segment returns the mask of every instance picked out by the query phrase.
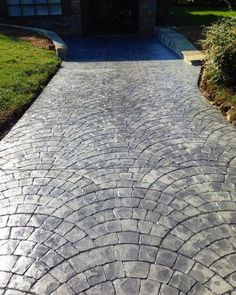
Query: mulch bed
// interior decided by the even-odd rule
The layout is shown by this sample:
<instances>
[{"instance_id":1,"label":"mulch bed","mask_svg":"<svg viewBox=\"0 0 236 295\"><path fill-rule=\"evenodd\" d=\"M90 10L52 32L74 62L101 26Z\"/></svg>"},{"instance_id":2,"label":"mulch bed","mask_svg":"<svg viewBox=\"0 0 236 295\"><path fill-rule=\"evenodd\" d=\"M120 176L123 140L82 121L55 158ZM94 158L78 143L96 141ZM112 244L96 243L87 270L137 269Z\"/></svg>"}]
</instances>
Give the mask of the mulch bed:
<instances>
[{"instance_id":1,"label":"mulch bed","mask_svg":"<svg viewBox=\"0 0 236 295\"><path fill-rule=\"evenodd\" d=\"M202 93L211 103L214 106L219 110L222 115L226 117L227 120L235 125L236 125L236 105L228 101L224 101L224 99L218 97L217 92L217 90L211 85L210 84L204 76L204 72L203 74L200 81L200 89ZM226 88L225 87L224 92L225 98L226 96L230 96L232 97L236 95L236 89L230 88Z\"/></svg>"},{"instance_id":2,"label":"mulch bed","mask_svg":"<svg viewBox=\"0 0 236 295\"><path fill-rule=\"evenodd\" d=\"M18 38L25 41L29 42L34 46L43 49L54 50L55 48L53 42L45 37L36 32L29 31L22 29L13 28L1 27L0 25L0 33L1 33L5 34L14 38Z\"/></svg>"}]
</instances>

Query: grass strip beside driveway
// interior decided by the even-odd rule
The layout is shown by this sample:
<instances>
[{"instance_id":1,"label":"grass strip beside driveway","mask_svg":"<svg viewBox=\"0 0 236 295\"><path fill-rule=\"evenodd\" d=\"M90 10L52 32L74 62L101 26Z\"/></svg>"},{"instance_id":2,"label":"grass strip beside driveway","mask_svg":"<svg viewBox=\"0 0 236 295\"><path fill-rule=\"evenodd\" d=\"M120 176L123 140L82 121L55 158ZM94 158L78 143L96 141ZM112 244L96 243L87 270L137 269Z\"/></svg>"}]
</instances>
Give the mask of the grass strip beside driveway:
<instances>
[{"instance_id":1,"label":"grass strip beside driveway","mask_svg":"<svg viewBox=\"0 0 236 295\"><path fill-rule=\"evenodd\" d=\"M60 65L60 60L57 58L54 50L49 50L35 47L34 45L19 38L4 34L0 28L0 128L14 116L15 114L20 113L33 101L42 90L51 77L55 74Z\"/></svg>"}]
</instances>

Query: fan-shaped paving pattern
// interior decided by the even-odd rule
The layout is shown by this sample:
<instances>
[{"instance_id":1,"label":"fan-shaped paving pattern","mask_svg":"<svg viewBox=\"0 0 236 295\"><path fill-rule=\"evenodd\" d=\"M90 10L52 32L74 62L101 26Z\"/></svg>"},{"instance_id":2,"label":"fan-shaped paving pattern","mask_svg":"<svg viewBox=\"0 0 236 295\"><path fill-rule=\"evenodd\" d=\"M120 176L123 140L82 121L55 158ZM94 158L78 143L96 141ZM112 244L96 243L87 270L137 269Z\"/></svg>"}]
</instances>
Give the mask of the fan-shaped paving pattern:
<instances>
[{"instance_id":1,"label":"fan-shaped paving pattern","mask_svg":"<svg viewBox=\"0 0 236 295\"><path fill-rule=\"evenodd\" d=\"M148 53L141 40L134 40L127 44L121 42L113 49L129 57L137 57L137 61L103 62L66 62L37 101L0 144L0 294L51 294L55 295L90 294L205 295L236 295L236 289L236 151L235 128L226 123L200 95L196 83L199 69L190 67L179 60L164 60L142 61L139 57ZM166 49L156 44L159 55L174 58ZM147 40L146 44L153 45L153 41Z\"/></svg>"}]
</instances>

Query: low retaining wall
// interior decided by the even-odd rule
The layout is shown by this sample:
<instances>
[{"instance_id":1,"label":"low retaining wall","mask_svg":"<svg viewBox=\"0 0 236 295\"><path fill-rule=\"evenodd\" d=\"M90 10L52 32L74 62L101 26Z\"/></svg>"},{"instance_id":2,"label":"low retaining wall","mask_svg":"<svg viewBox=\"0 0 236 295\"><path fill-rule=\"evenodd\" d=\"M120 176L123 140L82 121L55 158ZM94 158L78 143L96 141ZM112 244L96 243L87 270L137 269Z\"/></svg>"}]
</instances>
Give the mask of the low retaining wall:
<instances>
[{"instance_id":1,"label":"low retaining wall","mask_svg":"<svg viewBox=\"0 0 236 295\"><path fill-rule=\"evenodd\" d=\"M54 32L38 28L35 28L26 26L22 26L6 24L1 24L0 22L0 27L5 27L22 29L36 32L46 37L52 41L55 47L56 52L57 56L61 58L63 60L66 58L68 49L67 46L61 38Z\"/></svg>"},{"instance_id":2,"label":"low retaining wall","mask_svg":"<svg viewBox=\"0 0 236 295\"><path fill-rule=\"evenodd\" d=\"M160 42L172 50L176 53L188 63L192 65L201 65L205 57L205 55L200 51L186 38L171 28L169 27L156 27L155 30L155 35Z\"/></svg>"}]
</instances>

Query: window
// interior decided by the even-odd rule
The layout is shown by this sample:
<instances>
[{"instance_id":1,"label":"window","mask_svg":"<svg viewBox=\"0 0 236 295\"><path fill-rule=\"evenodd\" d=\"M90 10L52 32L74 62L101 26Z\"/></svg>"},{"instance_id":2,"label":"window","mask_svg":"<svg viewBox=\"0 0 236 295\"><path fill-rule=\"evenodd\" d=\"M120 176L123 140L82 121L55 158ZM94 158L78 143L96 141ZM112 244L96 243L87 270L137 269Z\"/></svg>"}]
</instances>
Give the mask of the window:
<instances>
[{"instance_id":1,"label":"window","mask_svg":"<svg viewBox=\"0 0 236 295\"><path fill-rule=\"evenodd\" d=\"M61 0L7 0L7 3L8 15L16 17L17 16L33 16L62 15L62 5Z\"/></svg>"}]
</instances>

